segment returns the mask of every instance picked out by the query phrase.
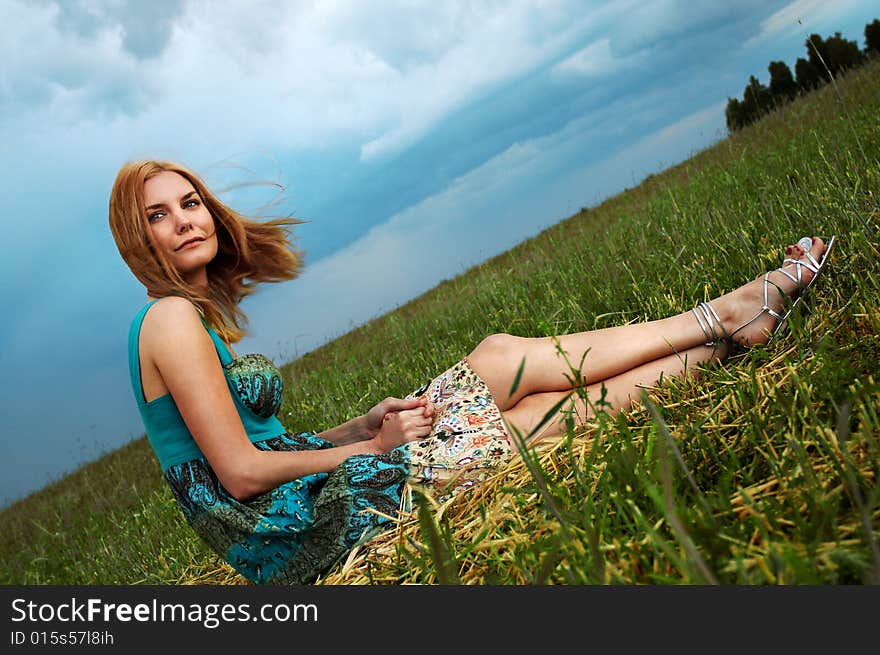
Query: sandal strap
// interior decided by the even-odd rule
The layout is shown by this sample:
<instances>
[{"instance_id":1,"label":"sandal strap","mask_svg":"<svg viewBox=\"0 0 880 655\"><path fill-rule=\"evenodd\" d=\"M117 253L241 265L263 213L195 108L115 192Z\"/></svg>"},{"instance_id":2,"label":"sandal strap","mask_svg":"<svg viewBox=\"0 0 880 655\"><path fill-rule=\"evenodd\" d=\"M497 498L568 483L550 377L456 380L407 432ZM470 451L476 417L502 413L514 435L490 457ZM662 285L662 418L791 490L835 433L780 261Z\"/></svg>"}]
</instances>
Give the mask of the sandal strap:
<instances>
[{"instance_id":1,"label":"sandal strap","mask_svg":"<svg viewBox=\"0 0 880 655\"><path fill-rule=\"evenodd\" d=\"M723 339L728 341L730 336L724 327L717 313L711 305L707 302L701 302L692 310L707 340L705 346L716 346L719 341Z\"/></svg>"},{"instance_id":2,"label":"sandal strap","mask_svg":"<svg viewBox=\"0 0 880 655\"><path fill-rule=\"evenodd\" d=\"M716 343L715 339L718 337L711 330L711 326L707 323L705 318L701 314L699 306L692 309L698 323L706 338L705 346L712 346Z\"/></svg>"},{"instance_id":3,"label":"sandal strap","mask_svg":"<svg viewBox=\"0 0 880 655\"><path fill-rule=\"evenodd\" d=\"M796 277L782 268L776 270L781 272L798 285L798 290L804 287L802 272L802 268L806 268L816 275L821 267L811 253L807 252L806 255L811 261L796 260L789 258L783 259L783 264L796 264Z\"/></svg>"}]
</instances>

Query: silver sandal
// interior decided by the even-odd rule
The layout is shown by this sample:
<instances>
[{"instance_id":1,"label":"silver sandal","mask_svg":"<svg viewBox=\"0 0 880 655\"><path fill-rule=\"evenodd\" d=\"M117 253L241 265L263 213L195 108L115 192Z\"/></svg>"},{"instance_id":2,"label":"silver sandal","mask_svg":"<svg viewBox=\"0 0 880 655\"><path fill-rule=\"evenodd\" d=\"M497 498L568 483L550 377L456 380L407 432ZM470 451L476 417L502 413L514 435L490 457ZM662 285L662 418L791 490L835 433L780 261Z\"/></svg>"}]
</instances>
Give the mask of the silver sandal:
<instances>
[{"instance_id":1,"label":"silver sandal","mask_svg":"<svg viewBox=\"0 0 880 655\"><path fill-rule=\"evenodd\" d=\"M776 324L768 340L768 344L782 329L791 313L797 305L806 295L807 290L815 283L830 254L836 237L832 236L820 261L816 260L810 251L813 243L811 237L803 237L797 242L805 253L806 260L785 258L782 264L796 264L796 275L780 267L764 274L763 297L763 305L755 315L731 333L726 330L714 308L707 302L701 302L692 310L707 340L705 346L713 346L713 356L719 342L723 340L732 349L739 345L734 340L735 335L766 313L774 317ZM782 273L797 285L798 296L792 301L787 293L768 278L773 271ZM769 288L772 284L790 304L785 314L780 314L769 306ZM802 271L804 267L813 273L813 278L804 285Z\"/></svg>"}]
</instances>

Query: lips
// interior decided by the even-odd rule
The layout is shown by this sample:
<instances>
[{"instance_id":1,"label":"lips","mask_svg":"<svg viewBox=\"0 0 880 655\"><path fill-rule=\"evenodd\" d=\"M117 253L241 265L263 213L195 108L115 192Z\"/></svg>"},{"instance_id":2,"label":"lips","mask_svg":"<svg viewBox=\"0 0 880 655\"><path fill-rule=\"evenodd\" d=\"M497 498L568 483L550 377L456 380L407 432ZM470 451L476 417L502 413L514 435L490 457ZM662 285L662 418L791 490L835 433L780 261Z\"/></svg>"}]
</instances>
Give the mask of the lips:
<instances>
[{"instance_id":1,"label":"lips","mask_svg":"<svg viewBox=\"0 0 880 655\"><path fill-rule=\"evenodd\" d=\"M197 238L190 239L179 246L174 251L179 251L191 245L204 241L204 238L200 237L195 237Z\"/></svg>"}]
</instances>

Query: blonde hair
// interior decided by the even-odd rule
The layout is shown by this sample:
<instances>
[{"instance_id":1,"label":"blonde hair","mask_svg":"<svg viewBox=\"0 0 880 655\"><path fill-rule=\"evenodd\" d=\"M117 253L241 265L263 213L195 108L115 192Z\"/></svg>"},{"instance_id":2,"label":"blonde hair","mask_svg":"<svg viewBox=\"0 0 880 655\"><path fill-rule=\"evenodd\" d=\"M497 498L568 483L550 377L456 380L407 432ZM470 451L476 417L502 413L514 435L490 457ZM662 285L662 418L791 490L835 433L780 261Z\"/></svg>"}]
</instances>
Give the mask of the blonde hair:
<instances>
[{"instance_id":1,"label":"blonde hair","mask_svg":"<svg viewBox=\"0 0 880 655\"><path fill-rule=\"evenodd\" d=\"M194 303L207 322L219 335L230 343L238 342L246 333L247 317L239 307L240 301L253 292L256 282L279 282L297 277L302 265L301 253L292 246L289 227L303 221L290 217L260 222L244 217L220 201L197 175L179 164L161 161L126 162L119 171L111 191L109 203L109 224L120 254L135 276L145 287L151 297L182 296ZM153 238L144 204L144 184L150 178L164 171L176 172L190 182L215 221L218 249L217 255L207 266L208 287L206 291L198 289L185 281Z\"/></svg>"}]
</instances>

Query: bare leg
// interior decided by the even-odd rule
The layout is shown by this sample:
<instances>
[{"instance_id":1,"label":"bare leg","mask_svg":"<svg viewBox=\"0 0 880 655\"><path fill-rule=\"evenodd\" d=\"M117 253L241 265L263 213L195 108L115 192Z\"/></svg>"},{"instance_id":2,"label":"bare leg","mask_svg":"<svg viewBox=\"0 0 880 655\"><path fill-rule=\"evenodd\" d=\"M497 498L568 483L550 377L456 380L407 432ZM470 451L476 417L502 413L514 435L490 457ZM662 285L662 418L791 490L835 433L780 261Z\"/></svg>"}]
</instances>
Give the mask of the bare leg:
<instances>
[{"instance_id":1,"label":"bare leg","mask_svg":"<svg viewBox=\"0 0 880 655\"><path fill-rule=\"evenodd\" d=\"M692 373L696 367L713 359L720 360L727 355L727 346L721 343L717 349L704 346L697 346L675 355L671 355L646 363L603 381L588 385L585 390L591 405L601 398L603 385L606 391L605 401L611 406L604 408L612 415L639 402L642 387L655 385L661 378L682 377ZM538 425L552 408L567 395L570 391L543 392L527 395L511 408L501 413L508 426L515 426L523 437L527 437L534 427ZM549 437L559 436L564 430L564 412L572 408L571 403L567 403L539 432L531 438L530 443ZM572 394L576 423L582 423L594 416L593 408L576 394Z\"/></svg>"},{"instance_id":2,"label":"bare leg","mask_svg":"<svg viewBox=\"0 0 880 655\"><path fill-rule=\"evenodd\" d=\"M513 408L525 397L537 393L569 390L576 386L590 385L613 377L652 361L689 350L706 342L706 336L692 312L688 311L670 318L553 337L528 338L502 334L491 335L482 341L467 358L474 371L485 381L501 412ZM730 326L729 332L749 320L763 302L763 282L761 277L711 302L723 325ZM776 320L765 314L736 336L738 340L747 344L765 343ZM782 293L793 294L797 285L779 272L770 275ZM820 259L825 249L824 243L817 238L811 250L814 257ZM510 391L523 359L525 363L517 390L511 395ZM802 258L803 253L798 246L789 246L788 253L795 258ZM780 310L784 302L781 293L768 300ZM582 368L581 379L572 381L569 363L576 369ZM566 354L568 364L560 354L557 344ZM806 271L803 278L806 283L812 274ZM786 269L793 270L794 264L787 264Z\"/></svg>"},{"instance_id":3,"label":"bare leg","mask_svg":"<svg viewBox=\"0 0 880 655\"><path fill-rule=\"evenodd\" d=\"M467 358L474 371L486 382L497 404L502 411L514 407L525 397L537 393L569 390L575 386L589 385L623 373L648 362L692 348L707 341L692 312L688 312L666 319L553 337L526 338L503 334L496 334L484 339ZM518 387L512 396L509 392L524 358L524 369ZM580 370L581 380L573 382L568 364ZM559 351L560 347L566 354L568 365Z\"/></svg>"}]
</instances>

